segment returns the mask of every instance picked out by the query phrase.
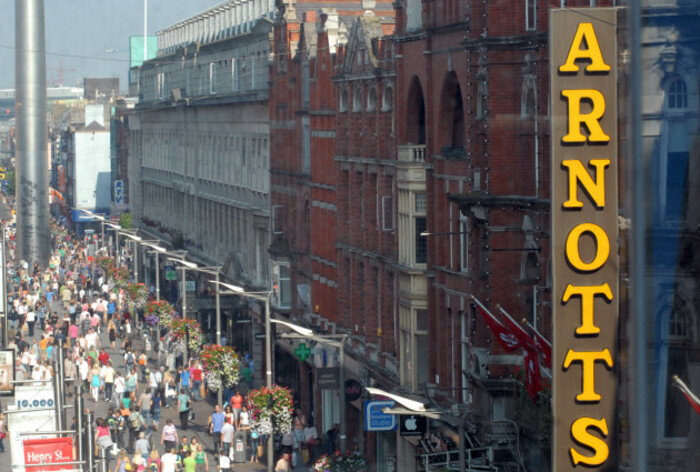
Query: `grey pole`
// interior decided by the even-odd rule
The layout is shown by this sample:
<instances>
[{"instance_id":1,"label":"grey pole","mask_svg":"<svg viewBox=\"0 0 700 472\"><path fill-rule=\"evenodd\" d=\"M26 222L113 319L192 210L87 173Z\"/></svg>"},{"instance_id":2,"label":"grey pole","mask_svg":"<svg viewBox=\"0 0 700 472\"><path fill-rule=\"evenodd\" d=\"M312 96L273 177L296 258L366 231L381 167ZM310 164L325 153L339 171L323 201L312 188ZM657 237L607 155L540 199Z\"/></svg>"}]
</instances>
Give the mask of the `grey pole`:
<instances>
[{"instance_id":1,"label":"grey pole","mask_svg":"<svg viewBox=\"0 0 700 472\"><path fill-rule=\"evenodd\" d=\"M62 380L60 376L60 373L56 373L53 377L52 381L53 387L54 397L55 419L56 430L61 431L64 429L63 424L63 404L61 394L61 388Z\"/></svg>"},{"instance_id":2,"label":"grey pole","mask_svg":"<svg viewBox=\"0 0 700 472\"><path fill-rule=\"evenodd\" d=\"M99 456L99 472L109 472L107 465L106 452L106 448L100 447L98 452Z\"/></svg>"},{"instance_id":3,"label":"grey pole","mask_svg":"<svg viewBox=\"0 0 700 472\"><path fill-rule=\"evenodd\" d=\"M155 272L155 284L156 300L160 302L160 288L159 267L159 256L158 251L154 251L156 269Z\"/></svg>"},{"instance_id":4,"label":"grey pole","mask_svg":"<svg viewBox=\"0 0 700 472\"><path fill-rule=\"evenodd\" d=\"M84 444L84 452L86 456L87 468L88 472L94 472L94 455L93 451L94 439L93 422L94 416L93 412L87 412L86 417L86 431L85 436L86 444Z\"/></svg>"},{"instance_id":5,"label":"grey pole","mask_svg":"<svg viewBox=\"0 0 700 472\"><path fill-rule=\"evenodd\" d=\"M115 252L116 264L117 270L120 266L120 257L119 236L119 229L115 228Z\"/></svg>"},{"instance_id":6,"label":"grey pole","mask_svg":"<svg viewBox=\"0 0 700 472\"><path fill-rule=\"evenodd\" d=\"M134 240L133 240L134 248L134 267L135 283L139 283L138 261L138 241Z\"/></svg>"},{"instance_id":7,"label":"grey pole","mask_svg":"<svg viewBox=\"0 0 700 472\"><path fill-rule=\"evenodd\" d=\"M216 307L216 341L217 345L221 345L221 319L220 296L220 284L219 286L220 278L219 271L217 271L215 275L216 291L215 299ZM217 404L223 407L223 386L222 384L217 393Z\"/></svg>"},{"instance_id":8,"label":"grey pole","mask_svg":"<svg viewBox=\"0 0 700 472\"><path fill-rule=\"evenodd\" d=\"M466 462L466 455L465 432L464 423L465 419L460 417L460 421L458 426L459 442L459 468L460 472L466 472L465 460Z\"/></svg>"},{"instance_id":9,"label":"grey pole","mask_svg":"<svg viewBox=\"0 0 700 472\"><path fill-rule=\"evenodd\" d=\"M64 364L64 355L63 346L61 342L59 342L58 347L58 353L56 369L60 380L60 393L61 409L59 412L62 418L62 424L66 425L65 424L65 409L66 401L65 397L66 381L65 377Z\"/></svg>"},{"instance_id":10,"label":"grey pole","mask_svg":"<svg viewBox=\"0 0 700 472\"><path fill-rule=\"evenodd\" d=\"M181 268L182 270L182 318L184 321L187 317L186 315L187 311L186 304L187 304L186 285L186 268L183 264ZM184 350L183 361L183 366L189 366L188 350L188 338L189 337L185 336Z\"/></svg>"},{"instance_id":11,"label":"grey pole","mask_svg":"<svg viewBox=\"0 0 700 472\"><path fill-rule=\"evenodd\" d=\"M341 340L339 348L339 366L340 388L340 450L342 454L346 451L346 398L345 381L344 358L344 346L346 338L344 336Z\"/></svg>"},{"instance_id":12,"label":"grey pole","mask_svg":"<svg viewBox=\"0 0 700 472\"><path fill-rule=\"evenodd\" d=\"M270 299L271 293L265 297L265 331L266 335L265 339L266 359L266 386L269 388L272 384L272 359L271 336L270 309ZM273 472L274 456L274 443L273 439L274 435L274 430L267 439L267 468L268 472Z\"/></svg>"},{"instance_id":13,"label":"grey pole","mask_svg":"<svg viewBox=\"0 0 700 472\"><path fill-rule=\"evenodd\" d=\"M44 0L15 0L15 44L16 124L17 136L16 143L17 165L16 177L17 221L17 236L18 260L27 261L30 265L37 261L42 268L47 266L50 255L50 235L49 226L47 144L45 39L44 26Z\"/></svg>"},{"instance_id":14,"label":"grey pole","mask_svg":"<svg viewBox=\"0 0 700 472\"><path fill-rule=\"evenodd\" d=\"M2 337L3 347L7 347L9 343L8 340L8 321L7 288L7 274L6 269L7 265L6 254L5 225L2 225L2 247L0 248L1 252L2 270L2 303L3 307L2 330Z\"/></svg>"},{"instance_id":15,"label":"grey pole","mask_svg":"<svg viewBox=\"0 0 700 472\"><path fill-rule=\"evenodd\" d=\"M82 388L79 378L76 382L75 392L76 396L75 405L75 411L77 438L78 446L77 444L78 458L81 462L85 460L83 442L83 421ZM81 467L84 471L84 464L81 464Z\"/></svg>"}]
</instances>

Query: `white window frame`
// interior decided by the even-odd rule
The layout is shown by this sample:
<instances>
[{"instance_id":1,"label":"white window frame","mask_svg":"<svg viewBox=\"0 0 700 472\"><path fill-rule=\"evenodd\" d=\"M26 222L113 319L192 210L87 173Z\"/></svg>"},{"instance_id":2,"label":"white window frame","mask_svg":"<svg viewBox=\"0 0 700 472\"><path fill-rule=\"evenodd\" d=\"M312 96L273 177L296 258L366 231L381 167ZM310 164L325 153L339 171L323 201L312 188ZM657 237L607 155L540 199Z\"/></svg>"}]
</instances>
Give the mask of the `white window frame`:
<instances>
[{"instance_id":1,"label":"white window frame","mask_svg":"<svg viewBox=\"0 0 700 472\"><path fill-rule=\"evenodd\" d=\"M537 0L525 0L525 25L527 31L531 31L536 30L537 24L536 11L537 13Z\"/></svg>"},{"instance_id":2,"label":"white window frame","mask_svg":"<svg viewBox=\"0 0 700 472\"><path fill-rule=\"evenodd\" d=\"M276 307L283 308L291 308L291 275L289 262L276 261L272 261L272 271L271 278L273 293L272 301ZM283 273L286 268L286 275Z\"/></svg>"}]
</instances>

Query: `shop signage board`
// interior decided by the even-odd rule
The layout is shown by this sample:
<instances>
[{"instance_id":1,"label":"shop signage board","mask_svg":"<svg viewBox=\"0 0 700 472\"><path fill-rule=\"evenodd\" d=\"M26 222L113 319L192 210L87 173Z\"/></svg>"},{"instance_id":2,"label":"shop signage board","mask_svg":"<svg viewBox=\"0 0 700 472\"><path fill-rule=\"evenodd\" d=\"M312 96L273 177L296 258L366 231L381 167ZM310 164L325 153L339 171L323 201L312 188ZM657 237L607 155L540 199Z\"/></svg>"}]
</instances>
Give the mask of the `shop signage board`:
<instances>
[{"instance_id":1,"label":"shop signage board","mask_svg":"<svg viewBox=\"0 0 700 472\"><path fill-rule=\"evenodd\" d=\"M617 469L616 433L618 429L616 403L619 382L618 351L618 207L617 26L618 8L583 8L579 9L556 9L550 11L550 44L552 171L551 211L552 215L553 321L553 469L558 472L586 470L603 471Z\"/></svg>"},{"instance_id":2,"label":"shop signage board","mask_svg":"<svg viewBox=\"0 0 700 472\"><path fill-rule=\"evenodd\" d=\"M37 468L36 467L26 468L26 471L49 471L72 470L77 467L74 465L58 465L52 466L49 464L70 462L74 461L73 452L73 440L69 437L59 437L57 438L31 439L27 439L23 441L24 461L24 465L35 464L45 464L45 467Z\"/></svg>"},{"instance_id":3,"label":"shop signage board","mask_svg":"<svg viewBox=\"0 0 700 472\"><path fill-rule=\"evenodd\" d=\"M321 367L316 369L317 388L324 390L333 390L339 388L339 375L338 368L332 367Z\"/></svg>"},{"instance_id":4,"label":"shop signage board","mask_svg":"<svg viewBox=\"0 0 700 472\"><path fill-rule=\"evenodd\" d=\"M34 385L28 384L15 386L15 392L14 403L8 404L5 414L7 419L9 444L11 452L12 472L24 472L24 441L31 439L44 439L56 435L49 431L55 431L55 417L53 388L51 383L43 383ZM36 433L39 432L47 432L42 435L23 436L22 433ZM26 471L33 471L37 468L30 468Z\"/></svg>"},{"instance_id":5,"label":"shop signage board","mask_svg":"<svg viewBox=\"0 0 700 472\"><path fill-rule=\"evenodd\" d=\"M404 437L415 436L420 437L427 431L427 418L423 416L413 415L399 415L400 427L400 436Z\"/></svg>"},{"instance_id":6,"label":"shop signage board","mask_svg":"<svg viewBox=\"0 0 700 472\"><path fill-rule=\"evenodd\" d=\"M396 402L387 400L381 400L379 401L370 401L364 403L365 424L365 431L391 431L397 429L397 421L398 415L390 414L385 414L383 411L384 408L392 408Z\"/></svg>"}]
</instances>

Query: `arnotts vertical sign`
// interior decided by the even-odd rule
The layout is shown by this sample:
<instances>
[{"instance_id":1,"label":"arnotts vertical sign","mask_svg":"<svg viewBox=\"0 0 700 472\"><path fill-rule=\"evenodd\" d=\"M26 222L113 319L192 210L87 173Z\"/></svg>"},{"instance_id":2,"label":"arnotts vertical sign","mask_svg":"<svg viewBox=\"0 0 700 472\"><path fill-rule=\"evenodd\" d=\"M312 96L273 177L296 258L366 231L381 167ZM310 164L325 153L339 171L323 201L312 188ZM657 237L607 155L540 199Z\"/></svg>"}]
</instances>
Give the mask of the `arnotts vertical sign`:
<instances>
[{"instance_id":1,"label":"arnotts vertical sign","mask_svg":"<svg viewBox=\"0 0 700 472\"><path fill-rule=\"evenodd\" d=\"M554 418L553 471L595 470L617 470L616 408L618 384L618 259L617 64L617 9L609 8L551 10L550 22L551 127L552 135L552 190L553 344L553 412Z\"/></svg>"}]
</instances>

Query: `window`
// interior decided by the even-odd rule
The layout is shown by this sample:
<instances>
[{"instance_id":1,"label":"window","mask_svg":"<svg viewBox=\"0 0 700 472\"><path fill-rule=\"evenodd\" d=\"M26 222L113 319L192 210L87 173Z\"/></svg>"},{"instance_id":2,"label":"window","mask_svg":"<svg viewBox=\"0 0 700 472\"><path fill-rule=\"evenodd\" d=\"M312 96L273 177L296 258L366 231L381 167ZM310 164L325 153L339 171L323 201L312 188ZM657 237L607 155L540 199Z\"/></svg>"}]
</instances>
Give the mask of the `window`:
<instances>
[{"instance_id":1,"label":"window","mask_svg":"<svg viewBox=\"0 0 700 472\"><path fill-rule=\"evenodd\" d=\"M401 304L400 308L400 350L401 384L415 390L428 381L429 358L428 341L428 310L412 308Z\"/></svg>"},{"instance_id":2,"label":"window","mask_svg":"<svg viewBox=\"0 0 700 472\"><path fill-rule=\"evenodd\" d=\"M283 308L291 308L291 291L290 268L288 262L281 262L273 261L272 274L272 287L274 291L272 298L273 303L278 307Z\"/></svg>"},{"instance_id":3,"label":"window","mask_svg":"<svg viewBox=\"0 0 700 472\"><path fill-rule=\"evenodd\" d=\"M349 94L347 88L343 88L341 91L340 98L340 103L339 107L341 112L345 112L348 111L348 98Z\"/></svg>"},{"instance_id":4,"label":"window","mask_svg":"<svg viewBox=\"0 0 700 472\"><path fill-rule=\"evenodd\" d=\"M362 110L362 88L360 84L358 84L354 87L353 100L353 111L357 112Z\"/></svg>"},{"instance_id":5,"label":"window","mask_svg":"<svg viewBox=\"0 0 700 472\"><path fill-rule=\"evenodd\" d=\"M467 272L469 269L469 219L460 213L459 231L460 249L460 270L463 272Z\"/></svg>"},{"instance_id":6,"label":"window","mask_svg":"<svg viewBox=\"0 0 700 472\"><path fill-rule=\"evenodd\" d=\"M271 214L272 234L283 234L284 232L283 209L283 205L273 205Z\"/></svg>"},{"instance_id":7,"label":"window","mask_svg":"<svg viewBox=\"0 0 700 472\"><path fill-rule=\"evenodd\" d=\"M382 111L390 111L393 107L393 90L391 86L387 86L384 90L382 101Z\"/></svg>"},{"instance_id":8,"label":"window","mask_svg":"<svg viewBox=\"0 0 700 472\"><path fill-rule=\"evenodd\" d=\"M382 200L382 205L381 209L382 213L382 231L394 231L394 218L393 197L389 196L383 196L381 202Z\"/></svg>"},{"instance_id":9,"label":"window","mask_svg":"<svg viewBox=\"0 0 700 472\"><path fill-rule=\"evenodd\" d=\"M239 65L239 60L235 58L231 60L231 69L232 91L237 93L240 89L240 77L238 65Z\"/></svg>"},{"instance_id":10,"label":"window","mask_svg":"<svg viewBox=\"0 0 700 472\"><path fill-rule=\"evenodd\" d=\"M376 110L377 106L377 92L375 87L371 87L368 93L367 104L367 109L368 111L372 111Z\"/></svg>"},{"instance_id":11,"label":"window","mask_svg":"<svg viewBox=\"0 0 700 472\"><path fill-rule=\"evenodd\" d=\"M214 63L210 63L209 66L209 94L215 94L216 92L216 64Z\"/></svg>"},{"instance_id":12,"label":"window","mask_svg":"<svg viewBox=\"0 0 700 472\"><path fill-rule=\"evenodd\" d=\"M687 85L683 79L677 78L672 81L668 86L667 99L667 108L670 110L685 109L688 105L688 100Z\"/></svg>"},{"instance_id":13,"label":"window","mask_svg":"<svg viewBox=\"0 0 700 472\"><path fill-rule=\"evenodd\" d=\"M302 165L302 172L306 173L310 173L310 121L308 116L302 118L302 129L303 133L302 138L302 156L303 160Z\"/></svg>"},{"instance_id":14,"label":"window","mask_svg":"<svg viewBox=\"0 0 700 472\"><path fill-rule=\"evenodd\" d=\"M537 9L536 4L536 0L525 0L525 16L526 30L530 31L536 29L536 11Z\"/></svg>"},{"instance_id":15,"label":"window","mask_svg":"<svg viewBox=\"0 0 700 472\"><path fill-rule=\"evenodd\" d=\"M421 23L422 9L421 0L406 0L406 4L407 6L406 10L407 22L407 31L415 31L421 29Z\"/></svg>"},{"instance_id":16,"label":"window","mask_svg":"<svg viewBox=\"0 0 700 472\"><path fill-rule=\"evenodd\" d=\"M421 235L427 228L427 223L425 214L427 209L426 200L426 195L423 193L417 193L405 190L399 190L399 261L408 265L425 264L427 261L427 238Z\"/></svg>"}]
</instances>

